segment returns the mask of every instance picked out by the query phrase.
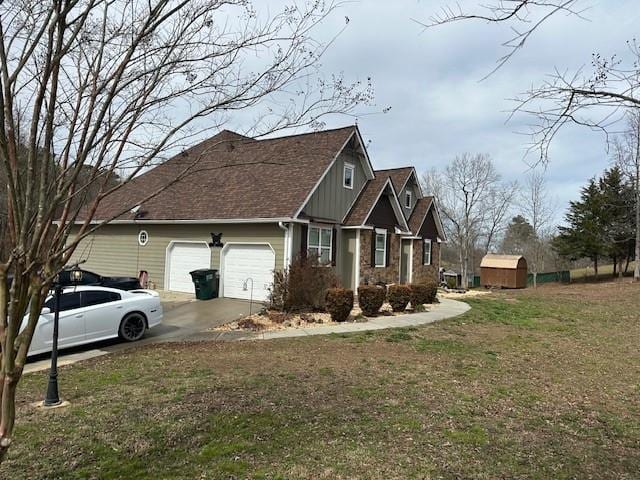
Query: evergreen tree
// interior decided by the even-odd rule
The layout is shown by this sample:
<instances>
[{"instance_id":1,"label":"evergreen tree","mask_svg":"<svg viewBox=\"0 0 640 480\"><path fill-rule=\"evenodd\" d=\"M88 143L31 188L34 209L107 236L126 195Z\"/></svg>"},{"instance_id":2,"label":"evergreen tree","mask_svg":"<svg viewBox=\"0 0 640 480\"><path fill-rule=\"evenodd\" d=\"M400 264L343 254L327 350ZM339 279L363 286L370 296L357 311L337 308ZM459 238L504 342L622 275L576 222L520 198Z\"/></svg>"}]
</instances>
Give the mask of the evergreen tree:
<instances>
[{"instance_id":1,"label":"evergreen tree","mask_svg":"<svg viewBox=\"0 0 640 480\"><path fill-rule=\"evenodd\" d=\"M598 260L604 256L612 258L614 265L614 273L621 273L622 260L629 255L630 245L634 237L632 213L633 197L633 189L625 180L622 172L617 166L605 171L599 179L592 178L582 190L579 201L570 202L569 210L565 217L567 225L559 227L559 235L554 239L553 247L561 255L573 260L588 258L593 261L596 277L598 273Z\"/></svg>"},{"instance_id":2,"label":"evergreen tree","mask_svg":"<svg viewBox=\"0 0 640 480\"><path fill-rule=\"evenodd\" d=\"M515 254L527 256L528 251L536 236L532 225L521 215L515 215L507 227L501 246L501 252L508 254Z\"/></svg>"},{"instance_id":3,"label":"evergreen tree","mask_svg":"<svg viewBox=\"0 0 640 480\"><path fill-rule=\"evenodd\" d=\"M554 243L554 248L562 255L574 260L581 258L588 258L593 261L595 274L598 275L598 260L607 253L607 245L605 241L603 219L604 197L601 193L598 182L593 177L586 186L581 189L580 201L572 201L565 217L568 226L559 226L559 234Z\"/></svg>"}]
</instances>

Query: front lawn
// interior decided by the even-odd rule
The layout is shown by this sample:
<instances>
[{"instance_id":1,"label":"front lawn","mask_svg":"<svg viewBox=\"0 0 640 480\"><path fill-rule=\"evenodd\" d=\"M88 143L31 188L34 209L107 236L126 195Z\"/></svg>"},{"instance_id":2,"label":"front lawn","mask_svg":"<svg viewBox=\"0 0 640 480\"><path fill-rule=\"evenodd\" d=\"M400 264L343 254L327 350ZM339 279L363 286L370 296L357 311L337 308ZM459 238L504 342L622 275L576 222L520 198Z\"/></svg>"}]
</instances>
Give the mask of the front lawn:
<instances>
[{"instance_id":1,"label":"front lawn","mask_svg":"<svg viewBox=\"0 0 640 480\"><path fill-rule=\"evenodd\" d=\"M473 310L461 317L430 326L363 333L260 342L165 344L102 357L60 370L61 392L72 406L44 413L29 406L43 396L47 373L26 375L21 385L16 441L5 464L0 467L0 478L190 479L233 478L296 479L519 478L639 478L640 464L640 285L611 284L567 286L547 285L535 291L507 292L469 300Z\"/></svg>"}]
</instances>

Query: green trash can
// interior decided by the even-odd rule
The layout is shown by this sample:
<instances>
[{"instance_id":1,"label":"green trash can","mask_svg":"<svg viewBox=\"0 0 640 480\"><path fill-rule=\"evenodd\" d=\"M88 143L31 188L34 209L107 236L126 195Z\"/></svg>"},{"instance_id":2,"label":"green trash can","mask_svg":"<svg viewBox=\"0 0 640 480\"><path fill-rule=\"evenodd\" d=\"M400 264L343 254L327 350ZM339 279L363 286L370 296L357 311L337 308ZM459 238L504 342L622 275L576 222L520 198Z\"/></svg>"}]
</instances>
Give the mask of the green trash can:
<instances>
[{"instance_id":1,"label":"green trash can","mask_svg":"<svg viewBox=\"0 0 640 480\"><path fill-rule=\"evenodd\" d=\"M200 300L206 300L218 297L219 291L219 275L217 270L213 269L199 269L190 272L195 289L196 298Z\"/></svg>"}]
</instances>

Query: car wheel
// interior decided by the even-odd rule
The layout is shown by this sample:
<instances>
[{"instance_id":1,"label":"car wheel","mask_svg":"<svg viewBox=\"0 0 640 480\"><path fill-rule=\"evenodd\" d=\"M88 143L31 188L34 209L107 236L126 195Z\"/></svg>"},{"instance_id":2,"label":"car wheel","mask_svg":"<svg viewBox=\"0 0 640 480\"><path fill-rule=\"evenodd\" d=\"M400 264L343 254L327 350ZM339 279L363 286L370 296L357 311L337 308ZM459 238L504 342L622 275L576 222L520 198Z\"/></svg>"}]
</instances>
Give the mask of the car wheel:
<instances>
[{"instance_id":1,"label":"car wheel","mask_svg":"<svg viewBox=\"0 0 640 480\"><path fill-rule=\"evenodd\" d=\"M119 336L126 341L133 342L141 339L145 332L146 326L145 317L140 313L130 313L123 318L119 328Z\"/></svg>"}]
</instances>

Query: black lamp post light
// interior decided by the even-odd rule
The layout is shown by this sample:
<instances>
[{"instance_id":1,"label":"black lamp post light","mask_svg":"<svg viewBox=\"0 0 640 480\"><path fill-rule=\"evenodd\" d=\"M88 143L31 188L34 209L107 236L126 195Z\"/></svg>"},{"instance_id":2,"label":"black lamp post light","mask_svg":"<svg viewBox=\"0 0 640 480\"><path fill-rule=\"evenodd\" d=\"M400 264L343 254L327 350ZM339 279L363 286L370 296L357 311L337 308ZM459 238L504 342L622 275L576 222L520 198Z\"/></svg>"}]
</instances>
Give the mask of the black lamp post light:
<instances>
[{"instance_id":1,"label":"black lamp post light","mask_svg":"<svg viewBox=\"0 0 640 480\"><path fill-rule=\"evenodd\" d=\"M64 287L60 281L60 275L56 275L52 285L52 289L54 293L54 318L52 343L51 364L47 389L46 396L43 403L43 407L55 407L60 406L62 402L59 397L57 363L58 357L59 312L60 310L60 299L63 293ZM82 271L77 268L75 268L69 272L71 282L76 286L82 279Z\"/></svg>"}]
</instances>

